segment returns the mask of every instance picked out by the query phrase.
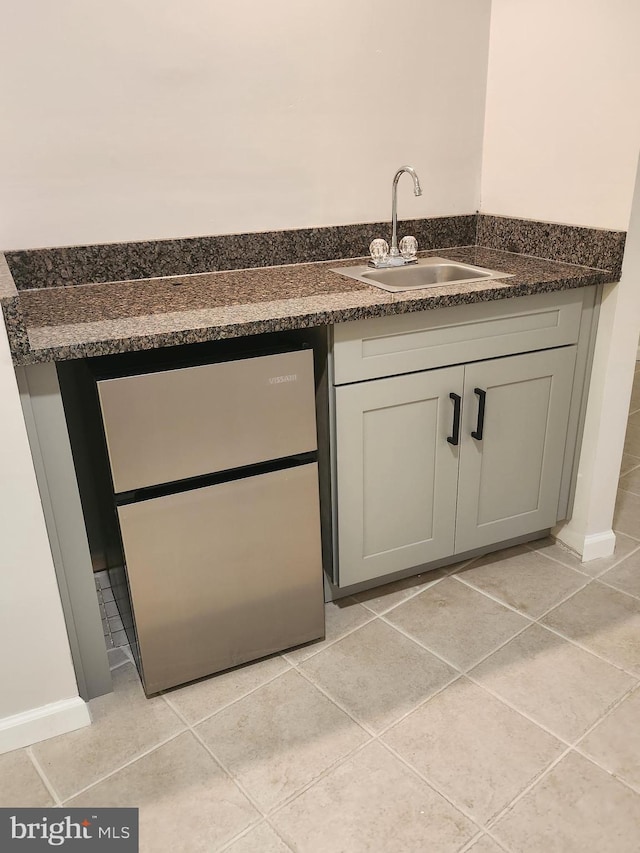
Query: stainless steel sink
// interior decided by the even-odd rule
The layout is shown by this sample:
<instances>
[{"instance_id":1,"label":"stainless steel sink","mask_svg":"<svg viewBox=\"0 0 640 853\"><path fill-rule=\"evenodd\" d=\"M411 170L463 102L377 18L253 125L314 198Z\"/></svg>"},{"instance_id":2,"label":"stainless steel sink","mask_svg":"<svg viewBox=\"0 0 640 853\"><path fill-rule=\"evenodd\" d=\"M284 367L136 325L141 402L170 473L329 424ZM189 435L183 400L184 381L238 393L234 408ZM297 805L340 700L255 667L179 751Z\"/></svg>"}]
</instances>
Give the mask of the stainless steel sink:
<instances>
[{"instance_id":1,"label":"stainless steel sink","mask_svg":"<svg viewBox=\"0 0 640 853\"><path fill-rule=\"evenodd\" d=\"M454 261L439 257L420 258L416 263L397 267L378 269L367 266L354 266L335 268L331 271L377 287L390 292L396 292L445 285L474 282L511 277L511 274Z\"/></svg>"}]
</instances>

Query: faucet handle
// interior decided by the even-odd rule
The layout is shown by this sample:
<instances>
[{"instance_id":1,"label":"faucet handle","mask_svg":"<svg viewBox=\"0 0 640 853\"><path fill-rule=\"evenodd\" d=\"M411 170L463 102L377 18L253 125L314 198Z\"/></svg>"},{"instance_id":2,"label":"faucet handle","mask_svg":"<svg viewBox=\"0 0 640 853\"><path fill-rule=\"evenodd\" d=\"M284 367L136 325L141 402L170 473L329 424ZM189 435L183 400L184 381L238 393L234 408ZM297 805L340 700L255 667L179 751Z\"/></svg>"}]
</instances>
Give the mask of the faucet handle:
<instances>
[{"instance_id":1,"label":"faucet handle","mask_svg":"<svg viewBox=\"0 0 640 853\"><path fill-rule=\"evenodd\" d=\"M414 236L406 236L401 239L399 246L400 253L404 259L408 261L416 259L418 246L417 241Z\"/></svg>"},{"instance_id":2,"label":"faucet handle","mask_svg":"<svg viewBox=\"0 0 640 853\"><path fill-rule=\"evenodd\" d=\"M370 243L369 250L372 262L374 266L377 266L387 259L389 252L389 245L383 238L376 238Z\"/></svg>"}]
</instances>

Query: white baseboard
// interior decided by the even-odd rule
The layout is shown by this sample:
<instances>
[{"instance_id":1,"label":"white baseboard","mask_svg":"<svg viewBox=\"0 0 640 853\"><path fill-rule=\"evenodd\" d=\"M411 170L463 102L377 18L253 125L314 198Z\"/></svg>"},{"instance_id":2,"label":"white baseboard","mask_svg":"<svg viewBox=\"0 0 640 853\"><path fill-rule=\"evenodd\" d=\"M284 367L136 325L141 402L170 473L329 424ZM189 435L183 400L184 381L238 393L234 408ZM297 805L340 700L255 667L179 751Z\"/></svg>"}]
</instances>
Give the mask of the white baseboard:
<instances>
[{"instance_id":1,"label":"white baseboard","mask_svg":"<svg viewBox=\"0 0 640 853\"><path fill-rule=\"evenodd\" d=\"M610 556L614 553L616 541L615 533L611 530L600 533L583 536L573 532L567 526L552 531L560 541L580 556L582 562L588 562L592 560Z\"/></svg>"},{"instance_id":2,"label":"white baseboard","mask_svg":"<svg viewBox=\"0 0 640 853\"><path fill-rule=\"evenodd\" d=\"M616 542L616 537L613 529L599 534L594 534L586 536L584 540L584 546L582 554L582 562L587 562L591 560L612 556L614 554Z\"/></svg>"},{"instance_id":3,"label":"white baseboard","mask_svg":"<svg viewBox=\"0 0 640 853\"><path fill-rule=\"evenodd\" d=\"M0 720L0 754L26 746L89 725L91 721L88 705L79 696L45 705Z\"/></svg>"}]
</instances>

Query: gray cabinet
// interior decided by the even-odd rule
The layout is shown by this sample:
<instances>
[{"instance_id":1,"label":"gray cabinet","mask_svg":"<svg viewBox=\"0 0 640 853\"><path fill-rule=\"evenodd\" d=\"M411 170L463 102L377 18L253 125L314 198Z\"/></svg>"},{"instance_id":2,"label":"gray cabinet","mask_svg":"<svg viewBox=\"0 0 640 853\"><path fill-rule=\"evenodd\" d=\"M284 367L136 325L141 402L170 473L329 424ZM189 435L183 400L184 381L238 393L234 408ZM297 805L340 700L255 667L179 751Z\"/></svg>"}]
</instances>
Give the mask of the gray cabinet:
<instances>
[{"instance_id":1,"label":"gray cabinet","mask_svg":"<svg viewBox=\"0 0 640 853\"><path fill-rule=\"evenodd\" d=\"M343 386L336 389L336 442L338 466L338 515L340 586L352 585L551 526L556 520L575 356L574 346ZM454 419L456 405L461 408L460 427L455 436Z\"/></svg>"},{"instance_id":2,"label":"gray cabinet","mask_svg":"<svg viewBox=\"0 0 640 853\"><path fill-rule=\"evenodd\" d=\"M465 306L459 309L361 321L335 328L333 353L334 383L334 579L341 588L369 582L473 551L553 527L567 509L563 493L571 476L582 394L574 379L584 382L586 354L583 307L593 303L593 294L573 292L505 300L511 304ZM440 367L447 358L452 362L461 351L463 363ZM456 408L460 416L457 437L453 426ZM499 331L494 341L488 330ZM411 371L393 376L395 370Z\"/></svg>"},{"instance_id":3,"label":"gray cabinet","mask_svg":"<svg viewBox=\"0 0 640 853\"><path fill-rule=\"evenodd\" d=\"M338 461L338 515L340 574L341 585L348 585L439 559L454 551L456 485L458 465L458 448L445 441L452 422L449 391L462 386L464 368L454 367L336 388L336 430Z\"/></svg>"},{"instance_id":4,"label":"gray cabinet","mask_svg":"<svg viewBox=\"0 0 640 853\"><path fill-rule=\"evenodd\" d=\"M551 527L557 522L558 502L576 352L576 347L566 347L466 365L465 373L456 520L455 554ZM485 396L482 439L475 439L482 392Z\"/></svg>"}]
</instances>

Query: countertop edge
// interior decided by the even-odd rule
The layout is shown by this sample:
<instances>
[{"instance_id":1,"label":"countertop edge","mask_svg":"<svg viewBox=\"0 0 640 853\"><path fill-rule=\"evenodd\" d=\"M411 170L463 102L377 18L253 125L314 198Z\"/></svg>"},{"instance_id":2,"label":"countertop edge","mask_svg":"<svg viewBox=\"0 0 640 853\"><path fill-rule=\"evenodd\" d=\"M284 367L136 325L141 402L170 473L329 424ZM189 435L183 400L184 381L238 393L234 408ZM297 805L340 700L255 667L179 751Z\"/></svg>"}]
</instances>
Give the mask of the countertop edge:
<instances>
[{"instance_id":1,"label":"countertop edge","mask_svg":"<svg viewBox=\"0 0 640 853\"><path fill-rule=\"evenodd\" d=\"M20 304L20 297L12 274L9 267L4 253L0 253L0 311L4 321L14 366L27 363L21 360L28 357L31 351L27 330Z\"/></svg>"},{"instance_id":2,"label":"countertop edge","mask_svg":"<svg viewBox=\"0 0 640 853\"><path fill-rule=\"evenodd\" d=\"M32 348L19 304L19 296L0 299L9 335L14 365L19 366L153 349L190 343L201 343L264 333L309 328L376 317L430 310L457 305L495 301L503 299L612 283L618 281L610 271L585 268L585 274L578 277L545 280L538 284L524 283L510 283L510 279L496 280L484 289L462 292L408 294L384 294L379 301L372 304L321 311L296 312L284 317L273 317L158 333L146 334L37 349Z\"/></svg>"}]
</instances>

